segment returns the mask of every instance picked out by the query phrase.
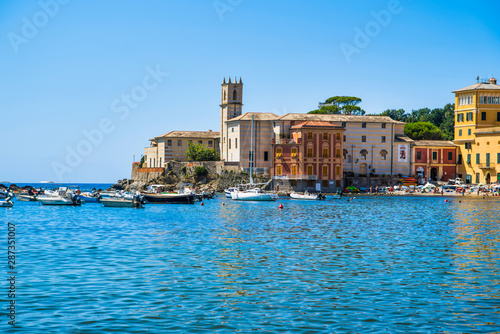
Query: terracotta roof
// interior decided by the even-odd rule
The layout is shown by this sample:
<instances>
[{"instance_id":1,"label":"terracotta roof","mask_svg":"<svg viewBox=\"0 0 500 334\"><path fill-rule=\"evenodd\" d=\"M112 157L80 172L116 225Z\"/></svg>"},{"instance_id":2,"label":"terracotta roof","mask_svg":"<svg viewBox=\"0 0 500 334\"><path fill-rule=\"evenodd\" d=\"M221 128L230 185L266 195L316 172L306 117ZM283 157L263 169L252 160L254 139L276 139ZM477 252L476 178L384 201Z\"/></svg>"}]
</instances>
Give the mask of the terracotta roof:
<instances>
[{"instance_id":1,"label":"terracotta roof","mask_svg":"<svg viewBox=\"0 0 500 334\"><path fill-rule=\"evenodd\" d=\"M251 121L252 115L254 116L254 120L256 121L275 120L279 118L279 116L273 113L248 112L237 117L231 119L226 122L229 122L242 120L245 121Z\"/></svg>"},{"instance_id":2,"label":"terracotta roof","mask_svg":"<svg viewBox=\"0 0 500 334\"><path fill-rule=\"evenodd\" d=\"M473 85L457 90L452 92L455 93L464 91L477 90L500 90L500 85L495 84L491 83L478 83Z\"/></svg>"},{"instance_id":3,"label":"terracotta roof","mask_svg":"<svg viewBox=\"0 0 500 334\"><path fill-rule=\"evenodd\" d=\"M313 127L319 127L323 128L325 127L342 129L344 128L335 125L329 122L321 121L305 121L305 122L292 126L291 129L309 128Z\"/></svg>"},{"instance_id":4,"label":"terracotta roof","mask_svg":"<svg viewBox=\"0 0 500 334\"><path fill-rule=\"evenodd\" d=\"M155 140L157 138L163 138L167 137L174 138L198 138L215 139L220 138L220 132L210 131L171 131L171 132L158 136L153 139L149 139L151 140Z\"/></svg>"},{"instance_id":5,"label":"terracotta roof","mask_svg":"<svg viewBox=\"0 0 500 334\"><path fill-rule=\"evenodd\" d=\"M418 141L414 141L413 145L416 146L428 146L447 147L456 147L458 146L451 141L437 140L420 140Z\"/></svg>"},{"instance_id":6,"label":"terracotta roof","mask_svg":"<svg viewBox=\"0 0 500 334\"><path fill-rule=\"evenodd\" d=\"M340 122L379 123L407 124L403 122L396 121L387 116L360 116L352 115L330 114L309 114L293 113L289 113L278 118L277 120L284 121L317 121L336 122Z\"/></svg>"},{"instance_id":7,"label":"terracotta roof","mask_svg":"<svg viewBox=\"0 0 500 334\"><path fill-rule=\"evenodd\" d=\"M414 142L414 140L413 140L407 136L402 134L396 134L395 137L395 142Z\"/></svg>"}]
</instances>

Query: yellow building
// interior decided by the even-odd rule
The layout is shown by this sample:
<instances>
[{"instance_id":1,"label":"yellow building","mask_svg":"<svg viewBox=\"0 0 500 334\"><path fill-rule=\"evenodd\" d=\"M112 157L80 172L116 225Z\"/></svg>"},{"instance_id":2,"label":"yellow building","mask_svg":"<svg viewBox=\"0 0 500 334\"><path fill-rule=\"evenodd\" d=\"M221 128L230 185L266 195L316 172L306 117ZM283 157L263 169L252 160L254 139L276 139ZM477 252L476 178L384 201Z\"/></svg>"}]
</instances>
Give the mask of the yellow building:
<instances>
[{"instance_id":1,"label":"yellow building","mask_svg":"<svg viewBox=\"0 0 500 334\"><path fill-rule=\"evenodd\" d=\"M500 88L496 79L492 78L488 81L482 81L468 87L454 91L455 95L455 142L459 147L459 154L457 164L457 174L468 183L492 183L500 181Z\"/></svg>"}]
</instances>

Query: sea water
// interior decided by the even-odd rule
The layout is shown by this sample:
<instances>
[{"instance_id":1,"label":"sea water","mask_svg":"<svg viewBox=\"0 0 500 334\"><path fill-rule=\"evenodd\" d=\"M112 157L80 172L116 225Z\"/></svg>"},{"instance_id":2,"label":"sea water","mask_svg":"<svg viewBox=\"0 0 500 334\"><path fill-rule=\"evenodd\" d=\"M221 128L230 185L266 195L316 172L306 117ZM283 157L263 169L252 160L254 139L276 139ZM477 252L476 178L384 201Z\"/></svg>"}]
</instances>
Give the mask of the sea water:
<instances>
[{"instance_id":1,"label":"sea water","mask_svg":"<svg viewBox=\"0 0 500 334\"><path fill-rule=\"evenodd\" d=\"M498 332L500 320L500 217L499 201L492 198L451 198L447 204L444 197L362 197L352 200L302 201L281 198L278 202L235 202L220 195L217 199L205 201L204 205L148 205L143 209L103 207L99 204L86 204L79 207L50 207L28 202L16 202L13 208L0 210L2 224L0 250L2 292L0 296L0 332L41 333L79 333L262 332L324 333L337 332L368 333ZM9 323L7 248L8 223L14 224L16 237L15 330Z\"/></svg>"}]
</instances>

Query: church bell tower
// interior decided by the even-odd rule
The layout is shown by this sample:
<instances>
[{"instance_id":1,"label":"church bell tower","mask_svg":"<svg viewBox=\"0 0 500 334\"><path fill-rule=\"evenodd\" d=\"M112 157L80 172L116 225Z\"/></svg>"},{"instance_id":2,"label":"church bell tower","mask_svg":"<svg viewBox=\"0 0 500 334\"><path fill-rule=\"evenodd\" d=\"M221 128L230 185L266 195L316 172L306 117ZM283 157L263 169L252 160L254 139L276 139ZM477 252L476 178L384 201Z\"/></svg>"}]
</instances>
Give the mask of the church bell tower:
<instances>
[{"instance_id":1,"label":"church bell tower","mask_svg":"<svg viewBox=\"0 0 500 334\"><path fill-rule=\"evenodd\" d=\"M239 83L235 77L234 84L230 77L226 83L226 78L224 78L221 88L221 103L220 107L221 113L221 123L220 144L221 160L226 160L227 158L228 146L226 121L239 116L242 114L243 98L242 99L243 88L243 84L240 76Z\"/></svg>"}]
</instances>

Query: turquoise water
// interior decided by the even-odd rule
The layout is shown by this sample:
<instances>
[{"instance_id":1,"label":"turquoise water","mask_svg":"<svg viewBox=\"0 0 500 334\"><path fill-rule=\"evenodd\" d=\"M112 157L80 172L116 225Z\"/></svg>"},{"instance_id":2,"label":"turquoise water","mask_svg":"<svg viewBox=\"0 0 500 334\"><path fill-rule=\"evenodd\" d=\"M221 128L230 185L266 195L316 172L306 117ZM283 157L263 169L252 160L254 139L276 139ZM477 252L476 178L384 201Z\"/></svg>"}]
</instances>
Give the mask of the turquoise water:
<instances>
[{"instance_id":1,"label":"turquoise water","mask_svg":"<svg viewBox=\"0 0 500 334\"><path fill-rule=\"evenodd\" d=\"M80 207L43 207L36 203L16 202L13 209L1 209L2 237L0 252L6 253L7 221L16 224L17 269L16 288L17 333L72 333L267 332L327 333L331 332L408 333L448 332L489 333L499 331L500 313L499 249L500 233L500 201L493 199L455 199L445 204L443 198L409 198L399 197L359 198L350 203L344 199L321 202L305 202L282 199L272 203L235 203L220 197L201 206L148 206L144 209L105 208L97 204L87 204ZM6 292L0 295L1 311L0 332L8 332ZM2 254L2 282L7 290L7 259Z\"/></svg>"}]
</instances>

